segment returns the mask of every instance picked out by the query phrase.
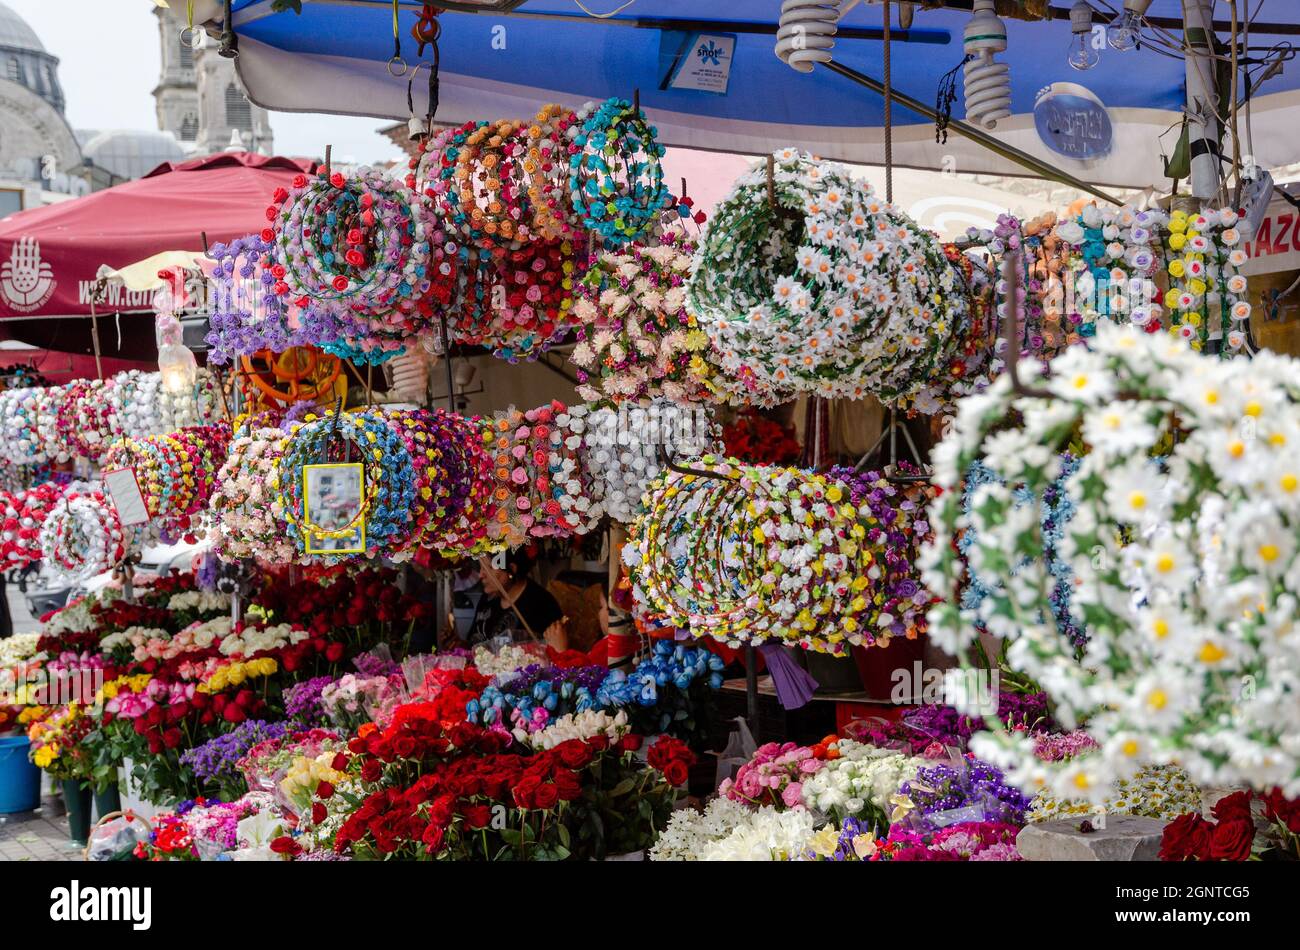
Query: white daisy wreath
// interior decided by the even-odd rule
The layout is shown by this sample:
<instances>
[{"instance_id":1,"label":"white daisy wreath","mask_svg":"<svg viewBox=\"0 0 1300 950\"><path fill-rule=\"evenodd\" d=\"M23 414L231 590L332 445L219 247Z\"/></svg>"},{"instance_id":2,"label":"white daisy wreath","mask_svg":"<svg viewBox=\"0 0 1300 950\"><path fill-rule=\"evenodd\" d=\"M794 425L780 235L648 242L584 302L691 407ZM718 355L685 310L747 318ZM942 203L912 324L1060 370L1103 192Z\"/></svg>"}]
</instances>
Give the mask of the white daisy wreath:
<instances>
[{"instance_id":1,"label":"white daisy wreath","mask_svg":"<svg viewBox=\"0 0 1300 950\"><path fill-rule=\"evenodd\" d=\"M1008 642L1007 661L1046 688L1067 728L1083 721L1102 747L1094 754L1064 763L1039 763L1025 739L986 732L973 747L978 755L1018 769L1010 777L1022 786L1101 803L1114 778L1131 779L1144 764L1178 764L1201 785L1281 786L1289 797L1300 793L1300 622L1300 411L1300 363L1264 352L1249 363L1202 357L1180 340L1102 323L1089 348L1071 347L1051 363L1051 399L1015 394L1004 375L984 393L960 401L954 429L934 452L935 477L942 494L930 509L936 536L921 552L925 581L944 601L930 612L930 635L945 649L964 658L976 642L977 621ZM1065 486L1076 508L1057 548L1079 582L1070 608L1089 630L1082 656L1059 634L1048 604L1055 577L1045 559L1037 506L1016 504L1017 485L1039 497L1060 473L1062 448L1079 437L1091 448ZM1000 582L975 610L959 607L963 569L952 540L968 526L978 537L967 553L973 569ZM978 486L964 515L959 488L963 472L979 458L1002 479Z\"/></svg>"},{"instance_id":2,"label":"white daisy wreath","mask_svg":"<svg viewBox=\"0 0 1300 950\"><path fill-rule=\"evenodd\" d=\"M743 175L714 213L694 259L686 300L713 345L718 374L710 381L732 402L772 405L803 391L826 397L861 398L869 394L888 402L918 391L945 364L959 341L959 330L970 309L963 281L935 238L873 193L868 183L852 179L844 166L818 161L792 148L775 152L771 184L762 165Z\"/></svg>"}]
</instances>

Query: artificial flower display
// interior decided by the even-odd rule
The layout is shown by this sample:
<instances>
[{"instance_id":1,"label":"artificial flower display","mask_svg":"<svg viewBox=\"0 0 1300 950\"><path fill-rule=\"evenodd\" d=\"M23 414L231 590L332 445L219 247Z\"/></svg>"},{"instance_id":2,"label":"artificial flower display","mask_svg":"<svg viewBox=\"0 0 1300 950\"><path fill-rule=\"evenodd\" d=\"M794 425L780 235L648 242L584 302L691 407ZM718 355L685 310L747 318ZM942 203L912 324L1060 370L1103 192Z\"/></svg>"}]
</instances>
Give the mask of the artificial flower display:
<instances>
[{"instance_id":1,"label":"artificial flower display","mask_svg":"<svg viewBox=\"0 0 1300 950\"><path fill-rule=\"evenodd\" d=\"M70 579L82 580L108 570L121 560L126 550L123 530L116 511L101 491L71 491L62 496L47 513L40 529L39 538L42 558Z\"/></svg>"},{"instance_id":2,"label":"artificial flower display","mask_svg":"<svg viewBox=\"0 0 1300 950\"><path fill-rule=\"evenodd\" d=\"M653 480L645 496L645 511L634 524L622 555L631 572L634 594L641 611L654 622L683 629L698 637L711 637L733 647L772 642L837 654L845 654L851 645L886 644L892 634L872 599L872 574L876 559L848 487L836 479L801 470L748 465L707 455L681 470L669 469Z\"/></svg>"},{"instance_id":3,"label":"artificial flower display","mask_svg":"<svg viewBox=\"0 0 1300 950\"><path fill-rule=\"evenodd\" d=\"M708 347L708 338L686 307L685 296L695 245L683 232L669 230L656 245L631 244L599 254L578 284L573 316L578 323L578 342L569 358L578 369L579 393L588 402L606 401L616 404L659 397L682 403L697 402L710 397L695 368L701 365L697 354Z\"/></svg>"},{"instance_id":4,"label":"artificial flower display","mask_svg":"<svg viewBox=\"0 0 1300 950\"><path fill-rule=\"evenodd\" d=\"M570 127L569 190L572 209L582 219L584 227L608 244L617 245L657 235L662 215L672 197L663 179L662 163L666 148L658 141L658 129L649 123L642 109L616 96L600 103L588 102L578 110Z\"/></svg>"},{"instance_id":5,"label":"artificial flower display","mask_svg":"<svg viewBox=\"0 0 1300 950\"><path fill-rule=\"evenodd\" d=\"M1246 277L1238 272L1247 261L1237 211L1225 208L1190 215L1178 210L1169 215L1165 243L1168 258L1166 267L1170 280L1164 303L1172 317L1170 332L1184 340L1195 350L1202 350L1212 340L1221 340L1220 355L1225 356L1249 355L1247 344L1251 306L1246 296Z\"/></svg>"},{"instance_id":6,"label":"artificial flower display","mask_svg":"<svg viewBox=\"0 0 1300 950\"><path fill-rule=\"evenodd\" d=\"M869 184L852 179L844 166L817 161L793 148L775 152L771 184L760 165L742 176L716 210L700 243L687 293L687 305L710 338L718 368L708 381L732 402L770 406L806 391L826 398L874 396L886 402L910 395L926 385L955 349L969 308L962 278L934 237L873 194Z\"/></svg>"},{"instance_id":7,"label":"artificial flower display","mask_svg":"<svg viewBox=\"0 0 1300 950\"><path fill-rule=\"evenodd\" d=\"M1184 342L1102 324L1089 348L1073 347L1051 362L1050 399L1016 395L1005 381L961 403L955 429L935 450L936 483L944 493L930 511L936 535L921 554L927 584L945 600L930 610L931 637L951 653L964 653L981 625L1007 642L1007 662L1045 686L1066 729L1084 721L1100 747L1095 753L1058 763L1039 762L1027 737L1002 733L973 739L977 753L1011 767L1010 778L1025 787L1043 787L1056 797L1103 801L1116 778L1131 778L1142 765L1176 761L1199 786L1241 784L1260 789L1300 790L1288 737L1300 730L1288 692L1300 660L1290 635L1297 542L1294 515L1300 472L1291 472L1296 364L1290 358L1261 353L1250 363L1203 358ZM1075 508L1057 548L1076 580L1071 609L1076 621L1086 617L1088 639L1080 655L1047 609L1057 579L1046 559L1039 512L1016 502L1014 485L1039 495L1060 478L1065 463L1059 453L1080 434L1088 449L1063 487ZM967 556L975 570L998 585L973 611L958 606L962 569L952 542L968 526L979 535ZM962 476L978 458L1000 479L977 487L966 514L959 489ZM1166 439L1174 423L1180 428L1177 442Z\"/></svg>"}]
</instances>

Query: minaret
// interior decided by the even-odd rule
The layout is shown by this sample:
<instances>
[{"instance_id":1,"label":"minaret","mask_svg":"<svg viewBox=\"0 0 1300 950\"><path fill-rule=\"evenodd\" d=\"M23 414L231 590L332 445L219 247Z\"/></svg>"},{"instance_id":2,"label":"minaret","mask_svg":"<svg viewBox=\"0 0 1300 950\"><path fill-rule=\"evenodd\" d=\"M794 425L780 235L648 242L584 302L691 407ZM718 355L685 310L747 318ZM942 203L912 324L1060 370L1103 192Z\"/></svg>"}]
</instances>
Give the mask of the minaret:
<instances>
[{"instance_id":1,"label":"minaret","mask_svg":"<svg viewBox=\"0 0 1300 950\"><path fill-rule=\"evenodd\" d=\"M182 40L182 32L186 26L182 5L178 4L172 7L155 7L154 14L158 17L161 55L161 62L159 83L153 92L159 129L171 133L186 148L193 149L199 138L200 130L199 94L195 66L195 51Z\"/></svg>"},{"instance_id":2,"label":"minaret","mask_svg":"<svg viewBox=\"0 0 1300 950\"><path fill-rule=\"evenodd\" d=\"M246 150L273 155L273 136L267 111L249 102L236 74L234 61L220 56L215 43L209 42L196 52L194 59L199 101L199 149L202 154L220 152L231 148L232 133L237 133Z\"/></svg>"}]
</instances>

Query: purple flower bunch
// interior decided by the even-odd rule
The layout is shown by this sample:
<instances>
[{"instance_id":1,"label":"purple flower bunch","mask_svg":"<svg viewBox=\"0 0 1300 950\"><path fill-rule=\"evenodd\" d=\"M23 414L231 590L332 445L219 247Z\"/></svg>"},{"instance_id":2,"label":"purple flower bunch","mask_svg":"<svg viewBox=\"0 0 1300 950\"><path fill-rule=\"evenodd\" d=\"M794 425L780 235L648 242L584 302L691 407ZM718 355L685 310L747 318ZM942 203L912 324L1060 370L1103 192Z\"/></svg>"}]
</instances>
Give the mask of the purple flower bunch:
<instances>
[{"instance_id":1,"label":"purple flower bunch","mask_svg":"<svg viewBox=\"0 0 1300 950\"><path fill-rule=\"evenodd\" d=\"M319 345L337 340L342 332L339 308L329 302L311 301L301 308L275 292L273 244L258 234L251 234L226 243L216 243L209 249L209 256L216 261L211 277L214 286L210 330L206 338L210 347L208 358L218 365L265 348L280 353L294 346Z\"/></svg>"},{"instance_id":2,"label":"purple flower bunch","mask_svg":"<svg viewBox=\"0 0 1300 950\"><path fill-rule=\"evenodd\" d=\"M1098 748L1098 743L1082 729L1067 733L1039 734L1034 737L1034 752L1037 758L1046 761L1064 761Z\"/></svg>"},{"instance_id":3,"label":"purple flower bunch","mask_svg":"<svg viewBox=\"0 0 1300 950\"><path fill-rule=\"evenodd\" d=\"M283 694L283 699L286 716L295 728L306 729L328 726L329 722L323 707L321 695L324 688L335 681L331 676L319 676L300 682L286 689Z\"/></svg>"},{"instance_id":4,"label":"purple flower bunch","mask_svg":"<svg viewBox=\"0 0 1300 950\"><path fill-rule=\"evenodd\" d=\"M893 826L885 840L880 843L873 859L896 861L1015 861L1023 860L1014 846L1019 826L995 821L979 821L954 824L934 831L923 833L902 825Z\"/></svg>"},{"instance_id":5,"label":"purple flower bunch","mask_svg":"<svg viewBox=\"0 0 1300 950\"><path fill-rule=\"evenodd\" d=\"M876 583L881 613L891 618L884 628L893 636L923 633L926 629L925 613L934 597L922 583L916 565L919 545L931 532L925 513L926 506L934 496L934 487L924 482L895 484L880 471L860 472L841 465L829 470L828 477L841 483L849 489L849 500L860 512L865 505L870 513L865 522L866 538L885 574ZM919 470L901 461L899 468L901 474L912 475Z\"/></svg>"},{"instance_id":6,"label":"purple flower bunch","mask_svg":"<svg viewBox=\"0 0 1300 950\"><path fill-rule=\"evenodd\" d=\"M934 743L964 749L972 735L989 727L984 719L963 714L947 705L925 704L906 711L898 721L870 720L851 724L850 734L852 738L868 744L897 749L920 756ZM1055 731L1057 727L1047 707L1047 696L1044 692L1018 693L1003 690L998 693L998 719L1006 729L1039 733Z\"/></svg>"},{"instance_id":7,"label":"purple flower bunch","mask_svg":"<svg viewBox=\"0 0 1300 950\"><path fill-rule=\"evenodd\" d=\"M1017 788L1006 784L1003 773L998 768L967 753L966 758L956 763L943 763L919 769L916 778L900 786L900 793L911 799L915 809L910 816L917 831L933 831L959 822L990 821L1019 826L1024 824L1024 817L1031 805L1031 799Z\"/></svg>"},{"instance_id":8,"label":"purple flower bunch","mask_svg":"<svg viewBox=\"0 0 1300 950\"><path fill-rule=\"evenodd\" d=\"M239 760L254 746L263 741L282 737L287 731L285 723L256 720L246 720L229 732L217 736L184 752L181 757L182 764L191 768L199 782L216 786L225 797L236 798L243 793L243 779L237 767Z\"/></svg>"},{"instance_id":9,"label":"purple flower bunch","mask_svg":"<svg viewBox=\"0 0 1300 950\"><path fill-rule=\"evenodd\" d=\"M371 651L357 655L352 661L353 665L362 678L387 678L401 674L401 664L388 657L382 656Z\"/></svg>"}]
</instances>

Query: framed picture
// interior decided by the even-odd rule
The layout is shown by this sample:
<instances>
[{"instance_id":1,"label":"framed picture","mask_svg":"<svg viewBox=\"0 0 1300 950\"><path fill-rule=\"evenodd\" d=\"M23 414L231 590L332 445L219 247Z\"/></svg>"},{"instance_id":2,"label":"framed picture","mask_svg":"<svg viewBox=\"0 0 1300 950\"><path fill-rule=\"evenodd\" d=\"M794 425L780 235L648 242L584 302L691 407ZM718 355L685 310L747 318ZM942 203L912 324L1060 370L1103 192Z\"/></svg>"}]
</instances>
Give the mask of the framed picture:
<instances>
[{"instance_id":1,"label":"framed picture","mask_svg":"<svg viewBox=\"0 0 1300 950\"><path fill-rule=\"evenodd\" d=\"M358 463L315 464L303 466L303 526L306 552L318 554L347 554L366 553L365 529L364 464Z\"/></svg>"}]
</instances>

